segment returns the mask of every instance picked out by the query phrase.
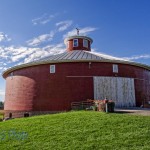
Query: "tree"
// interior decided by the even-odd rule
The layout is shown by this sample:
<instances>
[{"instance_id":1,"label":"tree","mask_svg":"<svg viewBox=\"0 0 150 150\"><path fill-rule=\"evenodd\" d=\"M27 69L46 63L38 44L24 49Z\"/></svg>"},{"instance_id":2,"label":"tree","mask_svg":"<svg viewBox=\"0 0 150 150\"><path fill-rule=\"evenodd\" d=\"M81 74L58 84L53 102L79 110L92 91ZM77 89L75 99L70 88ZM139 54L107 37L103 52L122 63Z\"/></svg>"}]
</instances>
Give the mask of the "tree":
<instances>
[{"instance_id":1,"label":"tree","mask_svg":"<svg viewBox=\"0 0 150 150\"><path fill-rule=\"evenodd\" d=\"M0 108L4 108L4 102L0 101Z\"/></svg>"}]
</instances>

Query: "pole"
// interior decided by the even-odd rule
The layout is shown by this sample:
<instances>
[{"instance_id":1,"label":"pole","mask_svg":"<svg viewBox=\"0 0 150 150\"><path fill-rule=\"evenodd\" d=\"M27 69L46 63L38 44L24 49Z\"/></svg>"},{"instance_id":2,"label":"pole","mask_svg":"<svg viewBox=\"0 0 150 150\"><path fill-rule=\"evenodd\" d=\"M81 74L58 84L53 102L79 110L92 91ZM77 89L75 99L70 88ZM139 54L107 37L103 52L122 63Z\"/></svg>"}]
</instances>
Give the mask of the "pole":
<instances>
[{"instance_id":1,"label":"pole","mask_svg":"<svg viewBox=\"0 0 150 150\"><path fill-rule=\"evenodd\" d=\"M106 103L106 113L108 113L108 103Z\"/></svg>"}]
</instances>

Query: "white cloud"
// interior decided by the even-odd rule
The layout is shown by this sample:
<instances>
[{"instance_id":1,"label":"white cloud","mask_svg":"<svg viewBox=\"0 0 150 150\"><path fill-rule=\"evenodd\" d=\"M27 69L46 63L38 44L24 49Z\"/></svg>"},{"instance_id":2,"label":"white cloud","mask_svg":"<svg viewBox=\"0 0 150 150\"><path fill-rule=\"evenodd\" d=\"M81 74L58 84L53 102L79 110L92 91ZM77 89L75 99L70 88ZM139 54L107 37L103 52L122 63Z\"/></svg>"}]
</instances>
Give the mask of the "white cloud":
<instances>
[{"instance_id":1,"label":"white cloud","mask_svg":"<svg viewBox=\"0 0 150 150\"><path fill-rule=\"evenodd\" d=\"M52 31L48 34L43 34L28 41L27 42L28 46L0 46L0 72L1 72L10 67L16 65L24 63L28 63L32 61L35 61L44 57L46 57L52 55L59 54L65 51L66 49L64 43L52 44L54 45L50 44L45 46L46 42L49 41L53 40L53 38L56 33L56 32L66 30L72 23L72 21L61 21L63 22L59 22L55 25L58 27L58 30ZM83 27L80 31L81 34L88 34L88 33L93 31L97 29L96 28L88 27L84 28ZM76 30L73 30L69 32L65 35L69 35L73 33L76 33ZM39 46L40 44L40 48ZM36 47L33 47L34 46Z\"/></svg>"},{"instance_id":2,"label":"white cloud","mask_svg":"<svg viewBox=\"0 0 150 150\"><path fill-rule=\"evenodd\" d=\"M94 31L98 29L97 28L91 27L86 27L84 28L80 28L79 33L79 35L85 35L89 34L89 33ZM66 34L62 36L65 38L71 36L77 35L77 33L76 29L74 29L70 31Z\"/></svg>"},{"instance_id":3,"label":"white cloud","mask_svg":"<svg viewBox=\"0 0 150 150\"><path fill-rule=\"evenodd\" d=\"M54 18L56 18L54 17L58 14L49 15L45 13L46 14L44 14L41 16L32 20L33 25L41 24L45 24L49 22Z\"/></svg>"},{"instance_id":4,"label":"white cloud","mask_svg":"<svg viewBox=\"0 0 150 150\"><path fill-rule=\"evenodd\" d=\"M2 71L7 69L7 68L2 66L1 68L0 66L0 70L2 70Z\"/></svg>"},{"instance_id":5,"label":"white cloud","mask_svg":"<svg viewBox=\"0 0 150 150\"><path fill-rule=\"evenodd\" d=\"M92 53L100 56L101 57L105 58L106 59L117 60L128 61L125 59L121 58L110 55L100 52L96 52L98 51L96 49L92 49Z\"/></svg>"},{"instance_id":6,"label":"white cloud","mask_svg":"<svg viewBox=\"0 0 150 150\"><path fill-rule=\"evenodd\" d=\"M4 101L5 93L6 92L0 89L0 101Z\"/></svg>"},{"instance_id":7,"label":"white cloud","mask_svg":"<svg viewBox=\"0 0 150 150\"><path fill-rule=\"evenodd\" d=\"M59 54L65 51L66 49L66 45L65 47L64 43L52 44L54 45L50 44L45 46L46 42L49 41L53 40L53 38L56 33L56 32L66 30L72 23L72 21L64 21L60 22L59 21L56 25L58 28L58 30L52 31L48 34L44 34L40 35L39 36L27 41L28 46L0 46L0 72L1 72L7 69L12 66L17 65L24 63L28 63L32 61L35 61L44 57L46 57L52 55ZM96 28L87 27L82 29L80 33L85 34L86 34L95 30ZM39 46L40 44L40 48Z\"/></svg>"},{"instance_id":8,"label":"white cloud","mask_svg":"<svg viewBox=\"0 0 150 150\"><path fill-rule=\"evenodd\" d=\"M36 61L37 60L48 56L53 55L59 54L65 51L66 49L63 43L59 43L61 44L52 45L48 45L42 48L40 48L36 49L36 51L27 57L25 58L23 63L27 63L32 61Z\"/></svg>"},{"instance_id":9,"label":"white cloud","mask_svg":"<svg viewBox=\"0 0 150 150\"><path fill-rule=\"evenodd\" d=\"M27 42L28 46L37 46L44 42L49 41L51 41L53 38L55 33L56 32L52 31L48 34L44 34L32 39L28 41Z\"/></svg>"},{"instance_id":10,"label":"white cloud","mask_svg":"<svg viewBox=\"0 0 150 150\"><path fill-rule=\"evenodd\" d=\"M13 62L16 62L20 60L21 59L23 59L33 53L38 49L34 48L27 48L27 50L26 51L22 53L17 55L13 55L11 58L12 63ZM17 49L20 50L21 50L21 46L20 48ZM26 48L26 47L25 46L25 48Z\"/></svg>"},{"instance_id":11,"label":"white cloud","mask_svg":"<svg viewBox=\"0 0 150 150\"><path fill-rule=\"evenodd\" d=\"M37 48L27 47L17 47L13 46L7 47L0 47L0 61L1 59L0 66L0 72L4 71L5 70L12 65L16 65L24 63L26 63L37 60L38 59L51 55L53 55L61 53L65 51L65 45L63 43L59 43L61 44L48 45L44 47L40 48L36 47Z\"/></svg>"},{"instance_id":12,"label":"white cloud","mask_svg":"<svg viewBox=\"0 0 150 150\"><path fill-rule=\"evenodd\" d=\"M35 48L21 47L10 46L8 47L0 47L1 51L0 49L0 59L2 62L0 64L0 68L2 71L6 69L7 68L9 67L7 66L13 63L13 65L17 62L23 60L21 59L25 59L29 55L35 52L36 50Z\"/></svg>"},{"instance_id":13,"label":"white cloud","mask_svg":"<svg viewBox=\"0 0 150 150\"><path fill-rule=\"evenodd\" d=\"M145 59L149 59L150 58L150 54L143 54L141 55L137 55L129 57L123 57L123 58L128 60L132 60Z\"/></svg>"},{"instance_id":14,"label":"white cloud","mask_svg":"<svg viewBox=\"0 0 150 150\"><path fill-rule=\"evenodd\" d=\"M67 29L72 25L73 21L69 20L65 20L67 21L63 21L56 23L56 26L59 27L58 30L59 32L63 31Z\"/></svg>"},{"instance_id":15,"label":"white cloud","mask_svg":"<svg viewBox=\"0 0 150 150\"><path fill-rule=\"evenodd\" d=\"M97 52L97 49L95 48L91 48L91 52Z\"/></svg>"},{"instance_id":16,"label":"white cloud","mask_svg":"<svg viewBox=\"0 0 150 150\"><path fill-rule=\"evenodd\" d=\"M7 34L5 34L2 32L0 32L0 42L5 41L11 41L11 37L10 39Z\"/></svg>"}]
</instances>

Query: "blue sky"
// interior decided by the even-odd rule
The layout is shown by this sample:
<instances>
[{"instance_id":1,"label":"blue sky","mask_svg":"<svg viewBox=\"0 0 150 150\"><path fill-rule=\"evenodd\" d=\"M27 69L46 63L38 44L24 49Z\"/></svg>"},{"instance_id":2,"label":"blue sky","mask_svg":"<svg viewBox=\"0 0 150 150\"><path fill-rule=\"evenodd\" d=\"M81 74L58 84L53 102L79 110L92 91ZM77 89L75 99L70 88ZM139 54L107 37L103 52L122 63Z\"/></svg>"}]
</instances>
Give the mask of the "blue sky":
<instances>
[{"instance_id":1,"label":"blue sky","mask_svg":"<svg viewBox=\"0 0 150 150\"><path fill-rule=\"evenodd\" d=\"M75 34L75 28L77 27L81 29L79 34L90 36L94 41L92 45L92 50L106 54L122 58L126 58L130 60L150 65L150 0L74 0L76 1L70 0L0 0L0 74L9 67L23 63L26 63L49 55L64 52L65 48L63 41L65 37ZM4 100L5 88L5 80L0 76L0 100Z\"/></svg>"}]
</instances>

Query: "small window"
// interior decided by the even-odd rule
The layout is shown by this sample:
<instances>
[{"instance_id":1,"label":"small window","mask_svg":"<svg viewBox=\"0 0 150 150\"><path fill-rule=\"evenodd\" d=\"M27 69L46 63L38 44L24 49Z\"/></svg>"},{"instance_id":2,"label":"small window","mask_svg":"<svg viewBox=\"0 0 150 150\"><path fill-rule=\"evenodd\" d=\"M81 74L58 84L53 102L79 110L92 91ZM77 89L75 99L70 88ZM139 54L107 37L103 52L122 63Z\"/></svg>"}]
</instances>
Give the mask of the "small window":
<instances>
[{"instance_id":1,"label":"small window","mask_svg":"<svg viewBox=\"0 0 150 150\"><path fill-rule=\"evenodd\" d=\"M11 71L10 76L13 77L13 72L12 73Z\"/></svg>"},{"instance_id":2,"label":"small window","mask_svg":"<svg viewBox=\"0 0 150 150\"><path fill-rule=\"evenodd\" d=\"M12 78L10 79L13 79L14 73L12 71L9 76Z\"/></svg>"},{"instance_id":3,"label":"small window","mask_svg":"<svg viewBox=\"0 0 150 150\"><path fill-rule=\"evenodd\" d=\"M73 47L78 47L78 39L73 39Z\"/></svg>"},{"instance_id":4,"label":"small window","mask_svg":"<svg viewBox=\"0 0 150 150\"><path fill-rule=\"evenodd\" d=\"M118 65L114 64L113 65L113 73L118 73Z\"/></svg>"},{"instance_id":5,"label":"small window","mask_svg":"<svg viewBox=\"0 0 150 150\"><path fill-rule=\"evenodd\" d=\"M50 73L55 73L55 65L50 65Z\"/></svg>"},{"instance_id":6,"label":"small window","mask_svg":"<svg viewBox=\"0 0 150 150\"><path fill-rule=\"evenodd\" d=\"M88 40L85 40L84 38L83 43L83 47L87 47L88 49Z\"/></svg>"}]
</instances>

